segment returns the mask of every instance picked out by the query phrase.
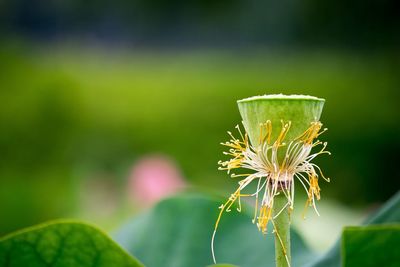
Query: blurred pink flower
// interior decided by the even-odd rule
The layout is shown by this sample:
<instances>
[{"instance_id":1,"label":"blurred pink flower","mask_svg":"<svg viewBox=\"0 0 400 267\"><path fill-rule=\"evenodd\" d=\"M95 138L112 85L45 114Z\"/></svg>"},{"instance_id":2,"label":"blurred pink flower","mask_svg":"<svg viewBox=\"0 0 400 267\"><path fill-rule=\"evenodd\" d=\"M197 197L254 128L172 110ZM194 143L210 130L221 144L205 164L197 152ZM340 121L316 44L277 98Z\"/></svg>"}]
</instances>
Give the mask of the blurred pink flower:
<instances>
[{"instance_id":1,"label":"blurred pink flower","mask_svg":"<svg viewBox=\"0 0 400 267\"><path fill-rule=\"evenodd\" d=\"M136 162L132 168L129 179L129 196L140 206L148 206L153 204L161 199L174 194L185 188L185 183L180 171L174 162L166 156L160 155L150 155L143 158Z\"/></svg>"}]
</instances>

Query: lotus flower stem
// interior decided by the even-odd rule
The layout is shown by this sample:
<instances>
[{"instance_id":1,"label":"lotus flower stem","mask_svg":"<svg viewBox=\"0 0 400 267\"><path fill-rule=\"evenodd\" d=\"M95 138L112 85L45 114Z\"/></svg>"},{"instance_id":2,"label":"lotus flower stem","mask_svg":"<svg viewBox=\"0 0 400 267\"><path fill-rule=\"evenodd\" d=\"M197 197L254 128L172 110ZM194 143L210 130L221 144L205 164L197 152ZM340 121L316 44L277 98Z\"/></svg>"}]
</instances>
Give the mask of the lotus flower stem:
<instances>
[{"instance_id":1,"label":"lotus flower stem","mask_svg":"<svg viewBox=\"0 0 400 267\"><path fill-rule=\"evenodd\" d=\"M273 212L273 216L277 218L273 222L274 226L275 242L275 259L277 267L289 267L291 262L290 233L290 212L285 195L281 193L281 194L276 196L274 200Z\"/></svg>"}]
</instances>

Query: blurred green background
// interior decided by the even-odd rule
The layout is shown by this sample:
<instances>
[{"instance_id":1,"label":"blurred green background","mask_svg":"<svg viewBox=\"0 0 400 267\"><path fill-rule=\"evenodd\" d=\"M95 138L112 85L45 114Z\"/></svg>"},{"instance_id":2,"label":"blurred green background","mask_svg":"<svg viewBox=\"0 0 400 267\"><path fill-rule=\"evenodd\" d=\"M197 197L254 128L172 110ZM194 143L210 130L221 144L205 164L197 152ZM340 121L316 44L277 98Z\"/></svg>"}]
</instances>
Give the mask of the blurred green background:
<instances>
[{"instance_id":1,"label":"blurred green background","mask_svg":"<svg viewBox=\"0 0 400 267\"><path fill-rule=\"evenodd\" d=\"M327 100L321 121L330 129L321 139L329 141L329 149L333 155L315 160L331 179L331 184L321 183L323 198L347 209L327 208L330 216L358 218L385 201L400 188L397 160L400 147L399 91L400 87L399 18L395 12L400 8L396 1L332 1L321 3L317 1L189 1L84 1L56 1L51 3L19 0L0 2L0 101L0 235L53 218L72 217L86 219L109 229L147 206L139 200L133 200L130 182L132 169L144 157L163 157L183 178L185 183L195 188L225 195L236 186L236 182L217 170L217 161L223 157L220 143L228 138L226 132L241 122L235 100L255 95L275 93L316 95Z\"/></svg>"}]
</instances>

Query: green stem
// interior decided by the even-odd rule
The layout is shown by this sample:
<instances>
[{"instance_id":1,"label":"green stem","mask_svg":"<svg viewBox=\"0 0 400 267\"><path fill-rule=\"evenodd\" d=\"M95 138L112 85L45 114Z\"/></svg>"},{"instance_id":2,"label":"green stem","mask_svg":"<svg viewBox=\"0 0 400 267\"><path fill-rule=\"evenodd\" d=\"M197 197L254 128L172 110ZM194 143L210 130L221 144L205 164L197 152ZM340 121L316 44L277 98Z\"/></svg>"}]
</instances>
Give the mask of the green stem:
<instances>
[{"instance_id":1,"label":"green stem","mask_svg":"<svg viewBox=\"0 0 400 267\"><path fill-rule=\"evenodd\" d=\"M289 267L291 262L290 243L290 220L289 207L286 207L279 215L274 221L275 227L275 251L276 267ZM273 216L279 213L284 207L287 203L287 199L282 192L278 195L274 199L273 212Z\"/></svg>"}]
</instances>

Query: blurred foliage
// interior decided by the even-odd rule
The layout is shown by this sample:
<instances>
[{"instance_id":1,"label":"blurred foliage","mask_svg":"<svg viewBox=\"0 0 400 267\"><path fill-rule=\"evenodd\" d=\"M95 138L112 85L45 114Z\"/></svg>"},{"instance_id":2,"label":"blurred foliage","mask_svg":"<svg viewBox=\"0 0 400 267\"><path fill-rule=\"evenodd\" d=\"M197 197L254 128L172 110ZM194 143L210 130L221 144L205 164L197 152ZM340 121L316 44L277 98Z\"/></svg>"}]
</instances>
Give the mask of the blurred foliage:
<instances>
[{"instance_id":1,"label":"blurred foliage","mask_svg":"<svg viewBox=\"0 0 400 267\"><path fill-rule=\"evenodd\" d=\"M343 232L342 239L342 266L344 267L371 266L369 267L378 266L384 266L393 267L398 266L400 260L400 256L396 247L400 238L400 224L396 224L394 225L378 225L359 227L346 227Z\"/></svg>"},{"instance_id":2,"label":"blurred foliage","mask_svg":"<svg viewBox=\"0 0 400 267\"><path fill-rule=\"evenodd\" d=\"M0 266L68 266L72 265L87 266L143 266L136 257L147 266L205 266L212 261L210 246L212 232L219 209L217 208L223 199L213 197L208 194L191 192L163 200L151 209L129 221L114 234L115 240L130 253L131 257L100 230L90 225L73 221L56 221L24 229L0 239ZM398 266L397 242L399 237L400 201L400 192L363 223L369 226L345 228L341 237L342 248L340 252L340 239L327 254L318 257L309 250L299 234L293 228L291 232L293 250L292 265L315 267L319 266L332 267L347 266L378 266L381 262L388 266ZM240 214L234 209L222 216L214 244L218 262L226 262L238 264L243 267L250 266L274 266L274 242L273 233L265 236L260 233L255 224L250 223L253 217L252 209L243 203L243 209ZM211 266L229 267L234 265L219 264ZM376 253L384 249L386 253ZM274 228L269 224L270 231Z\"/></svg>"},{"instance_id":3,"label":"blurred foliage","mask_svg":"<svg viewBox=\"0 0 400 267\"><path fill-rule=\"evenodd\" d=\"M389 225L400 224L400 190L375 213L362 223L364 225L369 225L372 227L380 225L380 226ZM317 260L310 265L313 267L335 267L343 265L341 254L345 253L347 252L343 252L342 243L342 235L327 253L326 251L325 256L315 259ZM365 254L361 254L364 259ZM357 260L362 260L361 258Z\"/></svg>"},{"instance_id":4,"label":"blurred foliage","mask_svg":"<svg viewBox=\"0 0 400 267\"><path fill-rule=\"evenodd\" d=\"M186 266L194 258L186 255L197 255L198 262L194 262L191 266L200 266L200 263L212 258L206 245L210 240L215 220L219 211L216 207L224 201L204 195L187 194L164 200L146 213L131 220L114 234L115 240L125 248L133 255L135 255L146 264L157 266L157 262L169 256L175 256L172 264ZM341 247L341 237L331 249L323 255L318 256L308 249L301 237L305 237L303 231L300 237L297 230L292 228L292 264L296 266L319 267L340 267L342 256L354 252L352 261L367 264L367 256L360 250L378 249L377 243L395 242L399 233L400 211L400 193L397 193L369 218L363 222L364 227L353 227L357 230L359 239L355 236L357 242L362 238L364 242L348 251ZM238 213L235 208L223 214L215 240L215 251L218 262L233 263L242 266L274 266L274 248L272 235L262 236L255 225L250 222L253 217L252 208L244 204L242 211ZM387 264L392 263L396 264L395 252L397 247L392 245L389 249L392 257L388 258ZM380 239L379 232L385 229L389 225L397 231L391 231L397 236L387 236L384 230ZM364 241L370 228L375 228L375 232L372 236L373 244ZM383 253L377 256L373 253L367 253L371 258L369 262L376 262ZM164 235L157 235L151 239L146 238L149 234L154 235L154 229L159 229ZM198 217L202 218L202 225L198 225ZM345 238L350 235L345 230ZM176 231L176 234L164 234ZM151 257L156 254L160 257L158 258ZM274 228L269 224L270 231ZM321 230L315 229L321 235ZM154 249L158 253L151 253ZM180 219L178 224L176 218ZM169 262L163 264L168 266Z\"/></svg>"},{"instance_id":5,"label":"blurred foliage","mask_svg":"<svg viewBox=\"0 0 400 267\"><path fill-rule=\"evenodd\" d=\"M219 211L218 206L226 200L215 198L205 194L184 194L162 201L146 213L131 220L114 234L115 240L131 254L137 257L145 266L166 267L207 266L213 262L210 245L212 234ZM225 212L222 217L219 228L215 237L214 248L217 263L228 263L243 267L275 267L275 260L274 236L272 232L273 226L269 225L269 235L264 235L258 231L256 224L252 224L253 214L253 209L245 205L242 213L237 213L236 208L229 212ZM303 266L316 256L307 246L298 232L292 229L291 234L292 264L296 266Z\"/></svg>"},{"instance_id":6,"label":"blurred foliage","mask_svg":"<svg viewBox=\"0 0 400 267\"><path fill-rule=\"evenodd\" d=\"M240 119L235 100L249 96L268 93L296 93L314 95L328 99L321 120L330 130L320 138L328 141L332 156L316 160L332 180L330 184L321 184L324 196L329 195L343 202L358 205L384 201L400 187L395 161L400 147L399 134L398 89L400 85L398 53L392 52L363 54L352 51L275 49L158 51L148 50L135 51L68 45L37 46L31 43L9 43L0 47L0 100L0 149L1 153L0 170L0 234L47 219L73 214L79 207L79 191L83 180L101 175L114 181L123 193L128 170L134 160L144 154L157 152L169 155L177 161L189 181L196 185L223 192L230 190L237 184L225 174L216 170L216 162L223 157L220 143L228 138L226 131L233 130ZM118 202L123 203L125 196L118 194Z\"/></svg>"}]
</instances>

